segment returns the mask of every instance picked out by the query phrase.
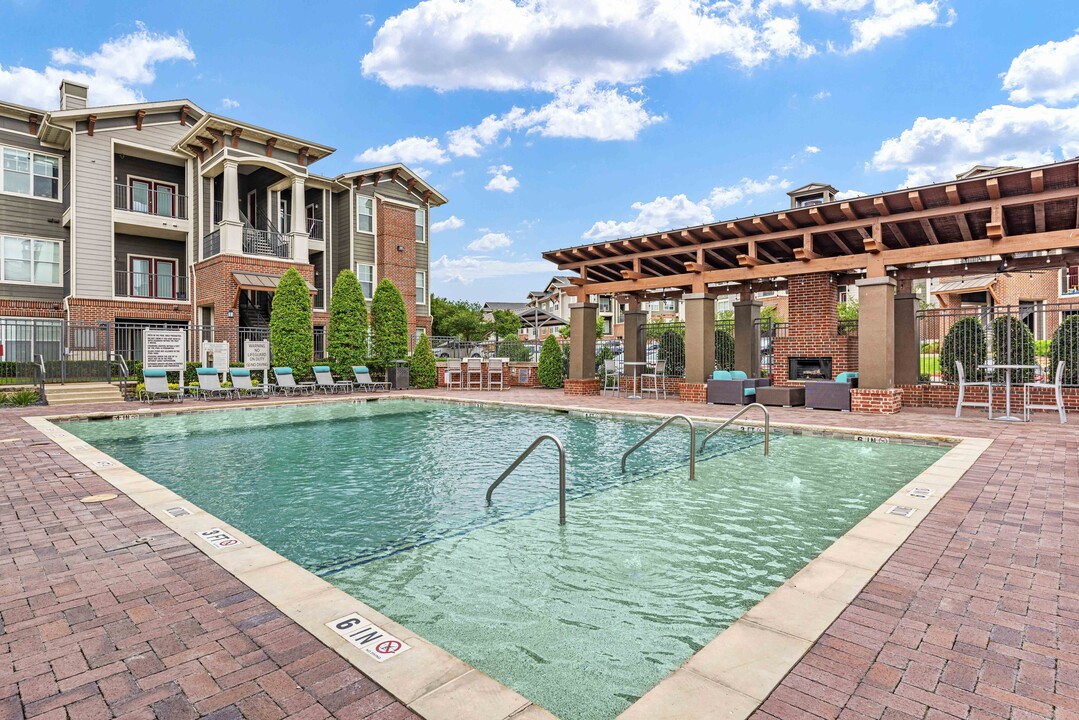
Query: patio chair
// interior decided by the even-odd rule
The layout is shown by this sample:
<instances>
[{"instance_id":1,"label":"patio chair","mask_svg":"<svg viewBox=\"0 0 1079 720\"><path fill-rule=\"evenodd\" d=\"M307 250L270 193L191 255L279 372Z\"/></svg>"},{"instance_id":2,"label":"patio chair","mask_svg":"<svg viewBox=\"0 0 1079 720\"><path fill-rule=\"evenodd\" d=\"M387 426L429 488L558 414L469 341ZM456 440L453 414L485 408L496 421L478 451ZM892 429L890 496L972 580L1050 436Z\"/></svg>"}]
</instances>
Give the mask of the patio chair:
<instances>
[{"instance_id":1,"label":"patio chair","mask_svg":"<svg viewBox=\"0 0 1079 720\"><path fill-rule=\"evenodd\" d=\"M965 369L962 361L956 359L955 364L958 376L958 385L959 389L955 417L960 418L962 407L987 408L990 419L992 416L992 408L993 386L991 380L983 381L968 381L966 377ZM970 387L988 387L988 402L971 402L965 401L966 389Z\"/></svg>"},{"instance_id":2,"label":"patio chair","mask_svg":"<svg viewBox=\"0 0 1079 720\"><path fill-rule=\"evenodd\" d=\"M487 389L491 391L494 387L496 379L499 390L503 390L505 386L505 361L500 358L492 358L488 360L487 381Z\"/></svg>"},{"instance_id":3,"label":"patio chair","mask_svg":"<svg viewBox=\"0 0 1079 720\"><path fill-rule=\"evenodd\" d=\"M160 396L164 396L167 400L183 403L184 391L180 389L171 389L168 384L166 371L162 369L143 369L143 380L144 388L140 398L151 404Z\"/></svg>"},{"instance_id":4,"label":"patio chair","mask_svg":"<svg viewBox=\"0 0 1079 720\"><path fill-rule=\"evenodd\" d=\"M849 412L851 408L851 390L858 387L858 372L844 372L837 375L834 380L805 381L805 408L810 409L838 410L842 412Z\"/></svg>"},{"instance_id":5,"label":"patio chair","mask_svg":"<svg viewBox=\"0 0 1079 720\"><path fill-rule=\"evenodd\" d=\"M189 390L196 394L197 399L218 398L222 398L231 399L233 393L231 388L222 387L219 374L217 368L197 368L196 371L199 385L196 387L184 387L185 391Z\"/></svg>"},{"instance_id":6,"label":"patio chair","mask_svg":"<svg viewBox=\"0 0 1079 720\"><path fill-rule=\"evenodd\" d=\"M315 383L309 381L300 383L296 383L292 367L276 367L273 369L276 383L270 386L271 391L275 393L279 391L285 395L308 394L313 394L315 390Z\"/></svg>"},{"instance_id":7,"label":"patio chair","mask_svg":"<svg viewBox=\"0 0 1079 720\"><path fill-rule=\"evenodd\" d=\"M1066 423L1066 414L1063 396L1063 385L1065 366L1065 361L1059 361L1056 370L1054 383L1040 382L1023 383L1023 395L1024 419L1029 421L1030 410L1056 410L1059 414L1061 424ZM1042 388L1054 390L1055 403L1051 405L1041 404L1034 404L1030 402L1031 391Z\"/></svg>"},{"instance_id":8,"label":"patio chair","mask_svg":"<svg viewBox=\"0 0 1079 720\"><path fill-rule=\"evenodd\" d=\"M659 393L662 386L663 398L667 400L667 394L665 368L666 360L657 360L653 372L640 374L640 386L641 395L650 392L654 393L657 400L659 399Z\"/></svg>"},{"instance_id":9,"label":"patio chair","mask_svg":"<svg viewBox=\"0 0 1079 720\"><path fill-rule=\"evenodd\" d=\"M620 393L621 376L618 368L617 363L614 359L608 359L604 361L601 388L601 394L606 394L608 390L613 390L617 397Z\"/></svg>"},{"instance_id":10,"label":"patio chair","mask_svg":"<svg viewBox=\"0 0 1079 720\"><path fill-rule=\"evenodd\" d=\"M353 391L353 382L348 380L337 381L333 378L331 370L329 366L322 365L318 366L313 366L312 370L315 376L315 389L330 393L337 393L339 390L349 392Z\"/></svg>"},{"instance_id":11,"label":"patio chair","mask_svg":"<svg viewBox=\"0 0 1079 720\"><path fill-rule=\"evenodd\" d=\"M369 370L366 366L353 366L354 382L356 389L366 392L372 392L380 390L390 391L393 385L388 382L377 382L372 379Z\"/></svg>"},{"instance_id":12,"label":"patio chair","mask_svg":"<svg viewBox=\"0 0 1079 720\"><path fill-rule=\"evenodd\" d=\"M464 365L463 361L456 361L448 360L446 365L445 376L445 382L447 389L451 389L456 385L459 389L463 389Z\"/></svg>"},{"instance_id":13,"label":"patio chair","mask_svg":"<svg viewBox=\"0 0 1079 720\"><path fill-rule=\"evenodd\" d=\"M482 360L479 358L473 358L469 357L466 362L465 373L465 385L467 389L473 389L473 384L478 389L482 390L483 386L483 373Z\"/></svg>"},{"instance_id":14,"label":"patio chair","mask_svg":"<svg viewBox=\"0 0 1079 720\"><path fill-rule=\"evenodd\" d=\"M744 405L756 402L756 392L758 387L769 386L772 382L767 378L749 378L745 372L734 370L730 371L718 370L713 372L713 377L706 382L706 402L713 404L723 404Z\"/></svg>"},{"instance_id":15,"label":"patio chair","mask_svg":"<svg viewBox=\"0 0 1079 720\"><path fill-rule=\"evenodd\" d=\"M254 386L252 382L251 373L250 369L240 368L230 368L229 373L232 383L233 393L238 396L266 395L269 389L264 386Z\"/></svg>"}]
</instances>

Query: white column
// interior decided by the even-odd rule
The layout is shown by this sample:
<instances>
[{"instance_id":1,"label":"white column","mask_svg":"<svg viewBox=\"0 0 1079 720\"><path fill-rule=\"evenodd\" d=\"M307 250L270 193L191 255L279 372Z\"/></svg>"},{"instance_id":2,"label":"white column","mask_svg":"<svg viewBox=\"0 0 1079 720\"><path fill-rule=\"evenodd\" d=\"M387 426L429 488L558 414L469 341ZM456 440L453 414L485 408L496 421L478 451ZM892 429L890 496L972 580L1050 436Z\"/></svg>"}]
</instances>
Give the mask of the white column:
<instances>
[{"instance_id":1,"label":"white column","mask_svg":"<svg viewBox=\"0 0 1079 720\"><path fill-rule=\"evenodd\" d=\"M222 218L219 228L220 232L221 254L242 255L243 241L243 227L240 219L238 185L238 163L234 160L225 159L223 163Z\"/></svg>"},{"instance_id":2,"label":"white column","mask_svg":"<svg viewBox=\"0 0 1079 720\"><path fill-rule=\"evenodd\" d=\"M309 263L309 242L305 222L305 205L304 196L305 180L303 176L293 176L291 186L292 195L291 208L291 222L288 231L292 249L292 259L297 263Z\"/></svg>"}]
</instances>

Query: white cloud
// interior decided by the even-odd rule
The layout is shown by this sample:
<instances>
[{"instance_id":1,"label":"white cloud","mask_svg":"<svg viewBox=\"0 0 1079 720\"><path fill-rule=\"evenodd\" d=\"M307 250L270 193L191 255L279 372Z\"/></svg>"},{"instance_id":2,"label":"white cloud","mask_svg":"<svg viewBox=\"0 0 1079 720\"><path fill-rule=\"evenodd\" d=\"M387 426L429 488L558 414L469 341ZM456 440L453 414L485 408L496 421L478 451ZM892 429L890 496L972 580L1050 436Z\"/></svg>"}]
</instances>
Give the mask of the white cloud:
<instances>
[{"instance_id":1,"label":"white cloud","mask_svg":"<svg viewBox=\"0 0 1079 720\"><path fill-rule=\"evenodd\" d=\"M458 229L464 226L466 222L454 215L452 215L444 220L432 223L430 229L432 234L448 230L453 230Z\"/></svg>"},{"instance_id":2,"label":"white cloud","mask_svg":"<svg viewBox=\"0 0 1079 720\"><path fill-rule=\"evenodd\" d=\"M824 90L822 90L812 96L812 100L821 101L831 97L831 92Z\"/></svg>"},{"instance_id":3,"label":"white cloud","mask_svg":"<svg viewBox=\"0 0 1079 720\"><path fill-rule=\"evenodd\" d=\"M501 260L483 256L464 256L453 258L444 255L431 263L432 276L436 280L447 282L455 282L467 285L479 280L534 274L548 274L556 270L555 266L543 260L527 260L521 261Z\"/></svg>"},{"instance_id":4,"label":"white cloud","mask_svg":"<svg viewBox=\"0 0 1079 720\"><path fill-rule=\"evenodd\" d=\"M398 140L393 143L374 148L369 148L354 157L354 162L368 162L384 164L399 162L407 164L418 163L427 163L442 164L449 161L438 139L429 137L418 137L412 136Z\"/></svg>"},{"instance_id":5,"label":"white cloud","mask_svg":"<svg viewBox=\"0 0 1079 720\"><path fill-rule=\"evenodd\" d=\"M710 208L714 210L738 204L750 196L772 193L778 190L785 190L791 186L791 182L774 175L768 177L764 180L753 180L749 178L744 178L736 184L724 187L720 186L715 187L705 201Z\"/></svg>"},{"instance_id":6,"label":"white cloud","mask_svg":"<svg viewBox=\"0 0 1079 720\"><path fill-rule=\"evenodd\" d=\"M1003 76L1003 88L1009 91L1009 98L1012 102L1025 103L1038 100L1051 104L1059 104L1079 97L1079 33L1065 41L1047 43L1029 48L1018 55Z\"/></svg>"},{"instance_id":7,"label":"white cloud","mask_svg":"<svg viewBox=\"0 0 1079 720\"><path fill-rule=\"evenodd\" d=\"M493 250L508 247L512 244L512 240L504 233L491 233L489 232L468 244L465 249L477 252L489 252Z\"/></svg>"},{"instance_id":8,"label":"white cloud","mask_svg":"<svg viewBox=\"0 0 1079 720\"><path fill-rule=\"evenodd\" d=\"M711 210L704 200L699 203L689 200L686 195L680 194L673 197L661 196L650 202L636 202L630 207L637 212L637 216L630 220L621 222L613 220L595 222L591 228L582 235L583 239L592 241L640 235L666 229L702 224L714 220Z\"/></svg>"},{"instance_id":9,"label":"white cloud","mask_svg":"<svg viewBox=\"0 0 1079 720\"><path fill-rule=\"evenodd\" d=\"M231 109L239 107L240 103L237 101L227 97L221 99L221 105L225 108Z\"/></svg>"},{"instance_id":10,"label":"white cloud","mask_svg":"<svg viewBox=\"0 0 1079 720\"><path fill-rule=\"evenodd\" d=\"M809 155L817 154L820 152L820 148L816 146L812 145L807 145L803 150L803 152Z\"/></svg>"},{"instance_id":11,"label":"white cloud","mask_svg":"<svg viewBox=\"0 0 1079 720\"><path fill-rule=\"evenodd\" d=\"M360 17L361 20L365 26L370 27L374 25L376 19L373 15L369 14L361 14Z\"/></svg>"},{"instance_id":12,"label":"white cloud","mask_svg":"<svg viewBox=\"0 0 1079 720\"><path fill-rule=\"evenodd\" d=\"M855 52L873 49L883 40L901 36L916 28L938 24L951 24L955 18L954 10L944 8L940 0L925 2L917 0L874 0L872 14L867 17L855 20L851 24L853 39L850 51Z\"/></svg>"},{"instance_id":13,"label":"white cloud","mask_svg":"<svg viewBox=\"0 0 1079 720\"><path fill-rule=\"evenodd\" d=\"M182 32L169 35L151 33L142 23L138 23L135 32L105 41L95 52L87 54L68 48L52 49L50 63L42 70L18 66L0 67L0 96L9 102L50 109L58 106L58 88L62 79L69 79L89 86L89 101L92 106L140 102L146 100L138 87L152 84L156 78L156 67L159 63L178 60L194 61L195 54Z\"/></svg>"},{"instance_id":14,"label":"white cloud","mask_svg":"<svg viewBox=\"0 0 1079 720\"><path fill-rule=\"evenodd\" d=\"M867 195L867 193L857 190L851 189L844 191L840 191L836 193L835 198L837 200L847 200Z\"/></svg>"},{"instance_id":15,"label":"white cloud","mask_svg":"<svg viewBox=\"0 0 1079 720\"><path fill-rule=\"evenodd\" d=\"M518 179L509 175L513 168L509 165L491 166L488 171L493 176L490 181L486 184L485 189L491 191L500 191L508 194L514 192L520 185Z\"/></svg>"}]
</instances>

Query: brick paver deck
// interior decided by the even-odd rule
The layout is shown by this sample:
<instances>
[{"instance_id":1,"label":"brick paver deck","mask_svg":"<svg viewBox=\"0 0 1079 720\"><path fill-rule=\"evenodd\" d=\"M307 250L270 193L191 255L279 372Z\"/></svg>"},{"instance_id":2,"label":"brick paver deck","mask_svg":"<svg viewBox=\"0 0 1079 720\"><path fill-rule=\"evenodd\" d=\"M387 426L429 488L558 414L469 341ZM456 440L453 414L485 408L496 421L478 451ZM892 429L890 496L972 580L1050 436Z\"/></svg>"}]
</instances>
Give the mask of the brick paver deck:
<instances>
[{"instance_id":1,"label":"brick paver deck","mask_svg":"<svg viewBox=\"0 0 1079 720\"><path fill-rule=\"evenodd\" d=\"M82 505L77 498L112 488L20 419L21 415L133 408L126 405L0 411L0 545L0 720L28 717L65 718L398 718L415 717L382 689L124 496L102 505ZM946 412L921 410L883 417L776 408L772 420L853 428L924 432L994 438L994 444L934 510L760 708L756 718L982 719L986 718L1078 720L1079 713L1079 433L1042 415L1033 425L991 424L973 413L959 421ZM728 417L733 408L617 398L566 398L560 391L518 390L481 395L486 399ZM116 549L146 536L150 543ZM480 393L455 391L452 396L480 397Z\"/></svg>"}]
</instances>

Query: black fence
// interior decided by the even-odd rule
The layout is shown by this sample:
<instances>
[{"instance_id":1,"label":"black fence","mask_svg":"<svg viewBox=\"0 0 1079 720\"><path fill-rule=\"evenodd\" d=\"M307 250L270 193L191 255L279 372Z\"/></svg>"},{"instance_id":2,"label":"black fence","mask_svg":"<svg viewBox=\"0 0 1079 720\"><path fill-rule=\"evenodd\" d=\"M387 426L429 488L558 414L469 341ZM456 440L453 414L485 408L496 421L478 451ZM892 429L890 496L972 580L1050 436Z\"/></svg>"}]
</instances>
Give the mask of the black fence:
<instances>
[{"instance_id":1,"label":"black fence","mask_svg":"<svg viewBox=\"0 0 1079 720\"><path fill-rule=\"evenodd\" d=\"M1008 306L927 309L918 313L920 381L933 384L956 384L960 380L956 361L961 362L967 381L1003 380L1003 371L985 369L985 365L1016 365L1025 367L1013 370L1012 379L1015 383L1038 381L1054 382L1058 362L1065 362L1064 385L1079 386L1079 301L1057 303L1024 303Z\"/></svg>"},{"instance_id":2,"label":"black fence","mask_svg":"<svg viewBox=\"0 0 1079 720\"><path fill-rule=\"evenodd\" d=\"M517 336L479 341L464 340L450 336L431 336L430 341L435 360L462 360L470 358L506 358L514 362L538 362L543 342L539 340L521 340ZM411 337L409 352L413 352L418 338Z\"/></svg>"}]
</instances>

